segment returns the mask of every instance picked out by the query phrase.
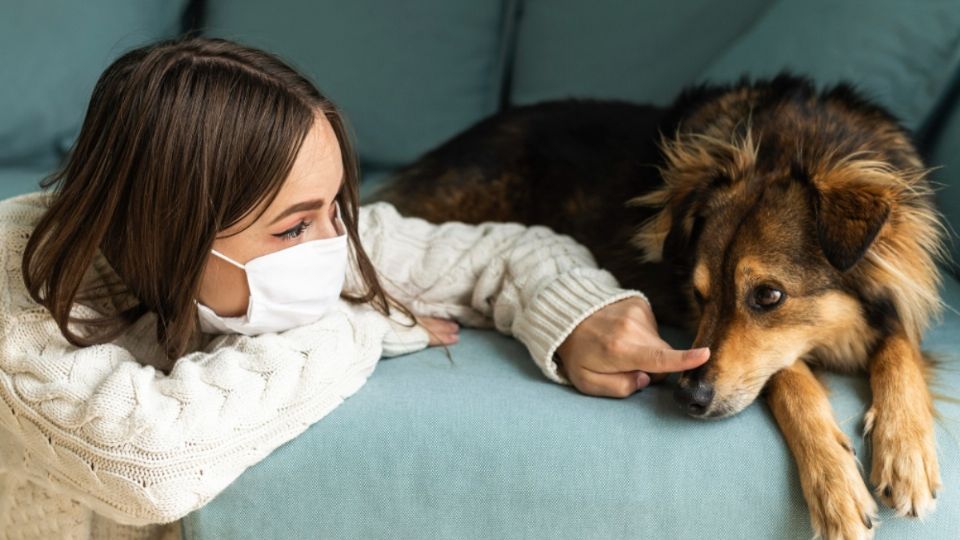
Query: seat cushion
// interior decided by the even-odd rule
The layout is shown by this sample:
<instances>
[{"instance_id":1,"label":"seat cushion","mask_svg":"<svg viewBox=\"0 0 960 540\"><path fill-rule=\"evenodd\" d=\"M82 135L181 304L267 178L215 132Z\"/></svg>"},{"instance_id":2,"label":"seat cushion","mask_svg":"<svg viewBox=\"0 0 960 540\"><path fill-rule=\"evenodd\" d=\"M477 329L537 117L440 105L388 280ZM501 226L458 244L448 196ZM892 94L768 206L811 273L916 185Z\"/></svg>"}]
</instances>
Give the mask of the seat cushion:
<instances>
[{"instance_id":1,"label":"seat cushion","mask_svg":"<svg viewBox=\"0 0 960 540\"><path fill-rule=\"evenodd\" d=\"M54 167L72 144L79 130L96 81L110 63L130 48L179 33L182 14L189 0L97 0L82 2L70 0L46 0L42 2L4 2L0 19L0 98L0 166Z\"/></svg>"},{"instance_id":2,"label":"seat cushion","mask_svg":"<svg viewBox=\"0 0 960 540\"><path fill-rule=\"evenodd\" d=\"M274 52L305 73L329 97L343 109L356 135L360 155L365 164L393 166L405 163L479 119L497 110L504 60L503 21L512 0L477 2L469 0L424 0L385 2L378 0L352 0L348 2L329 0L283 0L266 3L258 0L208 0L204 33L233 39Z\"/></svg>"},{"instance_id":3,"label":"seat cushion","mask_svg":"<svg viewBox=\"0 0 960 540\"><path fill-rule=\"evenodd\" d=\"M624 399L592 397L545 379L520 343L495 332L463 329L460 343L450 348L452 363L436 348L382 361L364 387L329 415L249 469L215 499L183 520L186 540L285 538L638 538L808 539L812 534L796 468L766 403L758 401L734 417L717 421L691 420L673 403L670 385L651 387ZM937 401L942 418L936 428L944 485L937 511L924 522L894 517L889 509L883 509L877 538L955 539L960 526L960 404ZM838 424L853 440L869 472L869 457L860 435L870 390L863 376L825 375ZM935 390L955 397L960 395L960 374L954 353L960 346L960 315L949 311L943 322L927 335L926 347L948 354L952 362L938 372ZM944 295L953 306L960 306L960 284L949 280ZM680 345L683 337L672 331L669 337Z\"/></svg>"}]
</instances>

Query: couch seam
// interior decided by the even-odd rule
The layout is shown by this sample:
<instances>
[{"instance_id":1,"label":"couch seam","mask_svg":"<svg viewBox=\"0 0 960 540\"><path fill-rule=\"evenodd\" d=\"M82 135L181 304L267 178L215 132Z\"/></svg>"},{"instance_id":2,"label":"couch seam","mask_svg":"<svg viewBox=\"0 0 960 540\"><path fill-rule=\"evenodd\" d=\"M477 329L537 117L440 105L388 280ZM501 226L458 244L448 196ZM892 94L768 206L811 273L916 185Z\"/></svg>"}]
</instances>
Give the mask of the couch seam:
<instances>
[{"instance_id":1,"label":"couch seam","mask_svg":"<svg viewBox=\"0 0 960 540\"><path fill-rule=\"evenodd\" d=\"M494 111L502 111L510 106L510 97L512 89L513 73L515 62L517 37L519 29L519 21L523 11L523 0L504 0L499 48L500 47L496 68L497 72L495 76L497 89L494 106Z\"/></svg>"}]
</instances>

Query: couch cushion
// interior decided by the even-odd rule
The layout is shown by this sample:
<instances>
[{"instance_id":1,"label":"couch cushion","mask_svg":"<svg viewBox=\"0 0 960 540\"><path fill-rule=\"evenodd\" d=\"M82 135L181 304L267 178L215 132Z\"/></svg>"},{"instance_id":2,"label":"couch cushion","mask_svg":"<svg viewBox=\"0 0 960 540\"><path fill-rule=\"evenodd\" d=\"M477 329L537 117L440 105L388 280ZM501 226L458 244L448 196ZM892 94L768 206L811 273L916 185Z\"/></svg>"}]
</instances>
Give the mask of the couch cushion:
<instances>
[{"instance_id":1,"label":"couch cushion","mask_svg":"<svg viewBox=\"0 0 960 540\"><path fill-rule=\"evenodd\" d=\"M811 0L804 2L778 2L752 28L720 55L702 74L704 79L730 80L745 72L755 76L769 76L784 68L812 75L823 84L844 80L855 83L870 96L886 106L910 129L920 129L945 93L960 63L960 5L954 0L933 0L911 3L894 0L876 0L868 6L853 2L836 2L829 0Z\"/></svg>"},{"instance_id":2,"label":"couch cushion","mask_svg":"<svg viewBox=\"0 0 960 540\"><path fill-rule=\"evenodd\" d=\"M587 3L574 0L529 0L520 22L511 101L519 104L572 95L608 97L667 104L683 85L702 79L731 82L746 72L753 76L770 75L784 68L814 76L821 84L843 79L855 82L901 117L909 128L919 128L944 91L951 74L960 61L960 11L955 0L934 0L918 3L880 0L867 6L859 3L813 0L806 2L728 2L712 0L668 4L611 0Z\"/></svg>"},{"instance_id":3,"label":"couch cushion","mask_svg":"<svg viewBox=\"0 0 960 540\"><path fill-rule=\"evenodd\" d=\"M395 165L407 162L497 108L504 53L502 28L508 0L477 2L469 0L420 0L397 2L373 0L333 1L283 0L269 3L256 0L210 0L207 5L205 33L229 38L276 53L307 74L323 92L343 109L355 131L360 154L365 163Z\"/></svg>"},{"instance_id":4,"label":"couch cushion","mask_svg":"<svg viewBox=\"0 0 960 540\"><path fill-rule=\"evenodd\" d=\"M952 108L948 110L943 118L943 123L928 161L930 165L943 167L932 172L932 178L939 184L937 196L940 209L950 224L950 237L948 242L954 263L953 267L955 275L960 276L960 86L958 86L957 96ZM960 74L958 74L958 83L960 83Z\"/></svg>"},{"instance_id":5,"label":"couch cushion","mask_svg":"<svg viewBox=\"0 0 960 540\"><path fill-rule=\"evenodd\" d=\"M765 12L774 0L752 0L740 2L726 2L718 0L696 0L681 2L626 2L622 0L601 0L590 2L575 0L526 0L519 20L511 99L512 103L521 104L568 96L582 96L668 103L679 88L701 73L717 54L728 47Z\"/></svg>"},{"instance_id":6,"label":"couch cushion","mask_svg":"<svg viewBox=\"0 0 960 540\"><path fill-rule=\"evenodd\" d=\"M459 344L451 348L453 364L436 348L382 361L364 387L318 423L247 470L219 496L184 520L185 540L285 538L633 538L807 539L812 536L795 466L766 404L759 401L732 418L711 422L688 419L672 400L670 386L652 387L623 400L588 396L545 379L520 343L494 332L464 329ZM938 401L942 417L936 431L944 488L938 499L938 510L924 522L894 517L889 509L882 510L878 538L955 539L960 526L960 404ZM870 389L863 377L826 374L834 412L842 429L852 438L869 472L869 458L860 435ZM925 341L928 348L953 355L960 346L960 315L950 312ZM939 371L936 390L956 397L960 389L960 372L954 363ZM949 281L945 293L951 305L960 306L960 283Z\"/></svg>"},{"instance_id":7,"label":"couch cushion","mask_svg":"<svg viewBox=\"0 0 960 540\"><path fill-rule=\"evenodd\" d=\"M19 167L21 168L0 168L0 200L27 193L41 190L39 182L54 171L38 169Z\"/></svg>"},{"instance_id":8,"label":"couch cushion","mask_svg":"<svg viewBox=\"0 0 960 540\"><path fill-rule=\"evenodd\" d=\"M96 0L81 2L70 0L46 0L42 2L5 2L0 19L0 98L0 166L54 167L70 146L79 131L94 85L103 71L114 59L135 46L177 33L187 0Z\"/></svg>"},{"instance_id":9,"label":"couch cushion","mask_svg":"<svg viewBox=\"0 0 960 540\"><path fill-rule=\"evenodd\" d=\"M391 175L392 171L388 169L382 169L364 168L361 174L362 179L359 188L361 204L365 204L375 192L389 184L393 179Z\"/></svg>"}]
</instances>

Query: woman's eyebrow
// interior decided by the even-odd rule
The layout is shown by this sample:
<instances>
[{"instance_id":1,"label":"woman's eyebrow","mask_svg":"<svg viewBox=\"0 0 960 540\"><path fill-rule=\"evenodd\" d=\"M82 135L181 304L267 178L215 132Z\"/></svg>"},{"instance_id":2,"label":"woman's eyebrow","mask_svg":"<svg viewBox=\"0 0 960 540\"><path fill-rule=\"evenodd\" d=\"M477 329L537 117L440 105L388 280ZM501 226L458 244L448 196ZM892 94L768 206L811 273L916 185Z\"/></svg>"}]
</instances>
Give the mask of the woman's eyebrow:
<instances>
[{"instance_id":1,"label":"woman's eyebrow","mask_svg":"<svg viewBox=\"0 0 960 540\"><path fill-rule=\"evenodd\" d=\"M325 199L320 198L318 199L308 200L295 204L288 208L271 221L267 226L271 226L287 216L297 212L317 209L322 207L325 203ZM338 188L338 193L345 181L345 173L342 173L340 181L340 185Z\"/></svg>"},{"instance_id":2,"label":"woman's eyebrow","mask_svg":"<svg viewBox=\"0 0 960 540\"><path fill-rule=\"evenodd\" d=\"M267 225L271 226L273 225L285 217L298 212L320 208L325 204L325 199L322 198L318 199L314 199L301 202L291 206L282 212Z\"/></svg>"}]
</instances>

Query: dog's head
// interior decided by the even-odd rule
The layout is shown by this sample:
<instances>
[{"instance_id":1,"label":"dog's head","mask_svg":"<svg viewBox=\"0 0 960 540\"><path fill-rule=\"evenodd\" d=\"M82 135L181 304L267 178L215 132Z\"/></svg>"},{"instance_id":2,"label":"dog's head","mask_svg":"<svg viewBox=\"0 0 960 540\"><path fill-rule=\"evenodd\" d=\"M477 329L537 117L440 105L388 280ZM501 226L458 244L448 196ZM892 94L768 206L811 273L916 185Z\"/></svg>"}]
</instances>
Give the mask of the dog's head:
<instances>
[{"instance_id":1,"label":"dog's head","mask_svg":"<svg viewBox=\"0 0 960 540\"><path fill-rule=\"evenodd\" d=\"M681 376L675 396L692 416L721 417L737 413L753 401L773 374L801 358L843 369L862 367L877 339L898 331L916 340L937 306L935 257L942 248L939 224L932 208L923 166L903 131L890 116L856 96L847 86L817 93L808 81L787 76L710 92L694 106L680 99L685 114L672 138L662 140L664 187L632 202L662 207L658 214L642 226L634 240L650 261L663 261L677 269L697 320L695 347L709 346L713 354L706 364Z\"/></svg>"}]
</instances>

